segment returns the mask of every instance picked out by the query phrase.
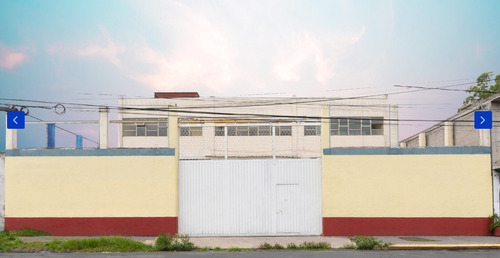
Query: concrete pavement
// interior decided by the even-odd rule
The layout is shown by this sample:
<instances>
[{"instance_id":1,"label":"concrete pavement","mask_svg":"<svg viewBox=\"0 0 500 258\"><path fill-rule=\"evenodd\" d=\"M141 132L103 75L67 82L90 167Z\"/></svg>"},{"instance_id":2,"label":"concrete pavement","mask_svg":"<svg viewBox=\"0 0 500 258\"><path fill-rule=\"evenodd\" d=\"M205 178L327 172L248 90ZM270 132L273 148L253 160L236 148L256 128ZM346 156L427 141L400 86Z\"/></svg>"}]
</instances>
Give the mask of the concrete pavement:
<instances>
[{"instance_id":1,"label":"concrete pavement","mask_svg":"<svg viewBox=\"0 0 500 258\"><path fill-rule=\"evenodd\" d=\"M390 249L407 250L447 249L500 249L500 237L486 236L429 236L409 237L387 236L375 237L381 240L385 243L392 243ZM277 243L285 247L290 243L294 243L298 245L304 242L326 242L331 244L332 248L341 248L351 243L347 237L302 236L279 236L275 237L261 236L256 236L252 237L190 237L191 241L198 247L220 248L225 249L234 247L243 248L258 248L261 244L266 243L273 245ZM67 237L45 236L43 237L20 237L25 241L49 241L55 238L62 239L89 238L91 237ZM154 243L155 237L129 237L135 240L150 244Z\"/></svg>"}]
</instances>

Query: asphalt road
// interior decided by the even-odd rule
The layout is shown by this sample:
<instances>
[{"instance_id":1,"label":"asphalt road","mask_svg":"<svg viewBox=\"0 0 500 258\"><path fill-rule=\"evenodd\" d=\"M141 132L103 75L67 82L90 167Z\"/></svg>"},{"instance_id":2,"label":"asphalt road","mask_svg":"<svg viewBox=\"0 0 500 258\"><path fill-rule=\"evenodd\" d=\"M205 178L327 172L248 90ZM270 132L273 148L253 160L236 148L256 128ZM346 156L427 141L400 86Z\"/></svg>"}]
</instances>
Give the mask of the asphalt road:
<instances>
[{"instance_id":1,"label":"asphalt road","mask_svg":"<svg viewBox=\"0 0 500 258\"><path fill-rule=\"evenodd\" d=\"M175 258L214 258L219 257L226 258L265 258L269 257L278 258L296 258L303 257L326 258L351 258L378 257L382 258L401 257L409 257L413 258L424 257L459 258L480 257L500 257L500 250L473 250L451 251L442 250L438 251L368 251L346 250L332 250L330 251L264 251L242 252L172 252L150 253L52 253L48 252L34 253L0 253L0 257L54 257L59 258L63 257L86 258L94 257L105 258L133 257L146 258L158 258L162 257Z\"/></svg>"}]
</instances>

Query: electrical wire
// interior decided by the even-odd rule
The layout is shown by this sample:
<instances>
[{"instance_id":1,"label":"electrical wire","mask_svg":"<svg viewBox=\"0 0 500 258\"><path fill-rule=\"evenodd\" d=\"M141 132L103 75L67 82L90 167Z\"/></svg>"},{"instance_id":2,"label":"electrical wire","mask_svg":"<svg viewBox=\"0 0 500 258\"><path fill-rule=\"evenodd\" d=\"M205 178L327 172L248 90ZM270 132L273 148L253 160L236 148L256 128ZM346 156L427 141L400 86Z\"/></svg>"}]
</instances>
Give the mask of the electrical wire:
<instances>
[{"instance_id":1,"label":"electrical wire","mask_svg":"<svg viewBox=\"0 0 500 258\"><path fill-rule=\"evenodd\" d=\"M169 108L147 108L131 107L105 106L111 109L121 111L140 111L140 114L145 114L142 112L170 112L174 111L178 113L226 116L239 116L254 117L277 118L306 119L328 119L328 118L316 116L301 116L285 115L269 114L247 113L225 112L215 112L188 110L185 109L216 108L230 108L243 107L268 106L294 104L316 103L330 101L360 99L391 95L402 94L427 90L443 89L445 88L458 86L467 84L456 84L440 87L435 87L433 88L414 86L419 88L405 91L393 92L382 94L377 94L339 98L310 98L302 101L292 100L294 101L270 102L263 101L259 103L233 105L227 106L200 106ZM55 102L35 100L0 98L0 100L27 102L51 104L57 104L53 107L39 106L32 106L30 107L49 108L54 108L57 114L66 112L66 107L63 105L68 105L68 109L77 109L82 107L86 108L97 107L102 107L103 105L81 103L61 102ZM386 121L411 122L442 122L447 120L419 119L385 119ZM332 106L348 107L351 106L357 106L359 105L345 104L331 105ZM64 107L63 111L57 112L57 107ZM370 105L360 105L368 107ZM387 107L381 106L379 108L385 108Z\"/></svg>"},{"instance_id":2,"label":"electrical wire","mask_svg":"<svg viewBox=\"0 0 500 258\"><path fill-rule=\"evenodd\" d=\"M76 136L79 135L75 133L66 129L56 125L55 127L63 131L74 135ZM96 144L100 144L96 141L91 139L84 136L82 136L82 138L87 140ZM39 121L44 122L43 120L39 118L32 115L26 115L34 119Z\"/></svg>"}]
</instances>

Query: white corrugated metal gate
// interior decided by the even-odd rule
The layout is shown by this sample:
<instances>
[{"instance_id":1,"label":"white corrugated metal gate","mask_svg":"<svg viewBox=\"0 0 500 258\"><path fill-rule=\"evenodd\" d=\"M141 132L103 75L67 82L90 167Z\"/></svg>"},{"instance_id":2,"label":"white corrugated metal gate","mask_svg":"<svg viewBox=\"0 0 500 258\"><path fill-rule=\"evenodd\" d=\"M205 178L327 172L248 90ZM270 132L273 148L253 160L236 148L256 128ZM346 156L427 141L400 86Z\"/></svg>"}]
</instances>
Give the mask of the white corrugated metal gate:
<instances>
[{"instance_id":1,"label":"white corrugated metal gate","mask_svg":"<svg viewBox=\"0 0 500 258\"><path fill-rule=\"evenodd\" d=\"M320 235L322 231L321 202L321 159L254 159L250 160L180 160L179 165L179 233L194 236L284 235Z\"/></svg>"}]
</instances>

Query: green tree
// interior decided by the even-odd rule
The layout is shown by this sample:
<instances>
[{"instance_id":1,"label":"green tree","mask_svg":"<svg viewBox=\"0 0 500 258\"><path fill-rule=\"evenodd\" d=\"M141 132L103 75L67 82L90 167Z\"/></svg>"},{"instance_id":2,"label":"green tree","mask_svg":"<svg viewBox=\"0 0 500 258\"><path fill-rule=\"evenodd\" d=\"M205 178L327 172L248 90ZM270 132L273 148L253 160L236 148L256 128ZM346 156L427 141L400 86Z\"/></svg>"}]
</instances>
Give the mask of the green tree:
<instances>
[{"instance_id":1,"label":"green tree","mask_svg":"<svg viewBox=\"0 0 500 258\"><path fill-rule=\"evenodd\" d=\"M492 80L493 72L487 72L480 75L476 80L477 84L471 85L467 91L467 93L470 95L464 99L463 104L464 105L482 100L490 96L500 92L500 74L497 75L494 80Z\"/></svg>"}]
</instances>

